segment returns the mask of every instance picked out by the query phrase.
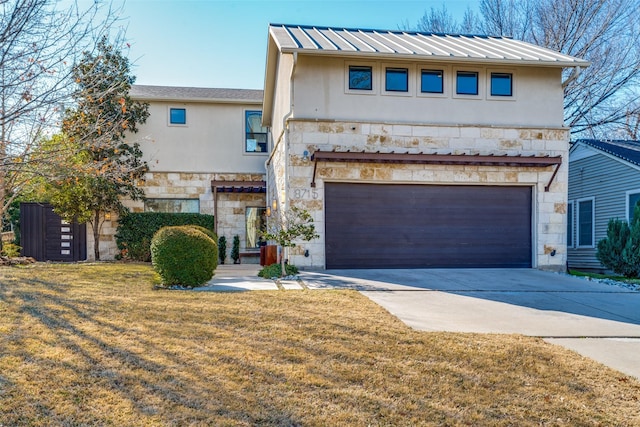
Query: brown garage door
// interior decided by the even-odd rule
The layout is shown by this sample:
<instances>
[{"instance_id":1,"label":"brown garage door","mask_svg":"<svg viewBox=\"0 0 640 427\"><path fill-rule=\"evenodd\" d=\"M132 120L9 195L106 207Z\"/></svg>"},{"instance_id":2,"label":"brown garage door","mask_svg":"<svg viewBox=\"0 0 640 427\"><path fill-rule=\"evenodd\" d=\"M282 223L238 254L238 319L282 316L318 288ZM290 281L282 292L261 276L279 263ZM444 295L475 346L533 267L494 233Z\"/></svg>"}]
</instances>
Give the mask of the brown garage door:
<instances>
[{"instance_id":1,"label":"brown garage door","mask_svg":"<svg viewBox=\"0 0 640 427\"><path fill-rule=\"evenodd\" d=\"M532 242L531 235L531 212L532 196L530 187L485 186L396 185L374 184L325 183L326 268L335 268L499 267L531 267Z\"/></svg>"}]
</instances>

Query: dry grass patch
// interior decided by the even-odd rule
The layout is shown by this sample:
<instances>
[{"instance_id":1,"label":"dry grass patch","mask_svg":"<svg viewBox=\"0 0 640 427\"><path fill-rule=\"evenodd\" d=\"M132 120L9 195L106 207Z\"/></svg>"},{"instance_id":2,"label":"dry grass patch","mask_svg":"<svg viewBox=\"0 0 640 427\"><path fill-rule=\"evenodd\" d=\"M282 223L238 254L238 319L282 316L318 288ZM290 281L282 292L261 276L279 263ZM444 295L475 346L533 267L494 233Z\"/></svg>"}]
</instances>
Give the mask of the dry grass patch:
<instances>
[{"instance_id":1,"label":"dry grass patch","mask_svg":"<svg viewBox=\"0 0 640 427\"><path fill-rule=\"evenodd\" d=\"M623 426L640 425L640 383L617 372L542 340L513 335L428 333L413 331L362 295L352 291L264 291L248 293L213 293L152 290L153 272L147 264L93 264L71 265L37 264L29 267L0 269L0 425L181 425L270 425L277 426L316 425L519 425Z\"/></svg>"}]
</instances>

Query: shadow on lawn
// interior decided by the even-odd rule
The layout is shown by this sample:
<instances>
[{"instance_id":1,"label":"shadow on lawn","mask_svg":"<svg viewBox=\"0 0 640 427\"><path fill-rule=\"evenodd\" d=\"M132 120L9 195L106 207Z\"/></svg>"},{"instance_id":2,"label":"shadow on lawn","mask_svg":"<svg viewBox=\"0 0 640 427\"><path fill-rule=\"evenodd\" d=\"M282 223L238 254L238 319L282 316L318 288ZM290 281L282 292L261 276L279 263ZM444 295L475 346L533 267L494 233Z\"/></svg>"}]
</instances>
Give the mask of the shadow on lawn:
<instances>
[{"instance_id":1,"label":"shadow on lawn","mask_svg":"<svg viewBox=\"0 0 640 427\"><path fill-rule=\"evenodd\" d=\"M92 308L92 301L82 300L69 301L59 294L65 293L65 285L39 280L30 280L31 284L44 287L47 291L12 289L8 298L0 291L0 298L11 304L20 304L20 312L33 318L50 330L55 339L55 344L48 337L24 336L24 340L40 340L39 347L54 346L63 347L73 353L79 360L59 362L47 360L24 349L16 355L29 362L51 367L57 362L56 368L68 369L70 375L78 375L79 386L88 381L94 386L108 389L127 399L142 416L159 416L162 420L168 409L179 407L188 422L200 421L206 422L211 415L220 416L228 421L253 424L267 423L277 425L301 425L292 414L267 402L260 402L261 409L258 413L236 409L256 407L250 400L243 403L243 394L225 388L224 384L213 378L200 378L198 382L192 379L197 372L185 370L185 360L174 353L164 350L157 344L135 333L135 340L145 348L145 355L137 354L123 347L109 342L108 337L129 334L130 330L98 319L94 316L105 313ZM52 421L61 419L56 407L59 403L49 389L28 397L30 404L37 408L38 416ZM0 386L19 386L0 376ZM238 403L234 408L227 408L223 402L231 398ZM94 415L92 422L105 422L99 417ZM162 358L165 363L158 363L150 358ZM96 329L95 335L85 329ZM258 367L249 367L254 373Z\"/></svg>"}]
</instances>

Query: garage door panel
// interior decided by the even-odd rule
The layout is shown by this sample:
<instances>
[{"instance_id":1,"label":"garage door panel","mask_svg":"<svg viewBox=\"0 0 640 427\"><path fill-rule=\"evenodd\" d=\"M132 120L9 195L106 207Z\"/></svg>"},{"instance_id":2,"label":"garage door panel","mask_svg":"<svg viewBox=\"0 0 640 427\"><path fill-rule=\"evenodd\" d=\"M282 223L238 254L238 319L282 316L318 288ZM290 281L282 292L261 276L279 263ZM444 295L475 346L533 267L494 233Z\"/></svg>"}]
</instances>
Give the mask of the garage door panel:
<instances>
[{"instance_id":1,"label":"garage door panel","mask_svg":"<svg viewBox=\"0 0 640 427\"><path fill-rule=\"evenodd\" d=\"M531 267L531 187L441 186L325 183L325 227L327 268L423 267Z\"/></svg>"}]
</instances>

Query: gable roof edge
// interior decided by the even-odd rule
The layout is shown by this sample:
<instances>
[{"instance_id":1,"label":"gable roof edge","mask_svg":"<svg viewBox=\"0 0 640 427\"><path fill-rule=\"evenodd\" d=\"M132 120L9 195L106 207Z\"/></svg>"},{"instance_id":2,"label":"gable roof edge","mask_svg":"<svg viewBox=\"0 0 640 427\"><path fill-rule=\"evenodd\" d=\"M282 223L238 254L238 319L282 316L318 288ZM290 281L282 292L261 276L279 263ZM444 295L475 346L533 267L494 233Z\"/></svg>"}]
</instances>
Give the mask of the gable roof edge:
<instances>
[{"instance_id":1,"label":"gable roof edge","mask_svg":"<svg viewBox=\"0 0 640 427\"><path fill-rule=\"evenodd\" d=\"M579 145L585 148L591 149L599 154L616 161L624 165L640 171L640 164L634 163L615 154L589 144L583 140L577 140L573 145L569 151L569 162L570 160L570 155Z\"/></svg>"}]
</instances>

